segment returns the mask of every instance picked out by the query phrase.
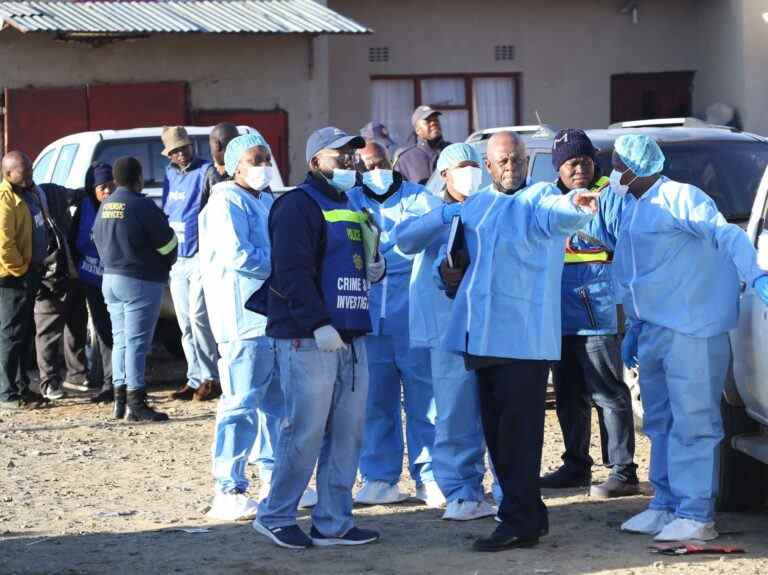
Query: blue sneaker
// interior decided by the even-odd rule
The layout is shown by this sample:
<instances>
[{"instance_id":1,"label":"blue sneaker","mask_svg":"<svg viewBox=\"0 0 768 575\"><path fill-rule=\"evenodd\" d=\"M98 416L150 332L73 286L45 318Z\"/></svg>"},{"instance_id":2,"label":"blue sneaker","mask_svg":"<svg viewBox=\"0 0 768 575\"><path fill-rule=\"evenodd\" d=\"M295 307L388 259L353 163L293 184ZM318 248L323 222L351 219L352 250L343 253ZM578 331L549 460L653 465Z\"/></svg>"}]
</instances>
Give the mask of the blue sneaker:
<instances>
[{"instance_id":1,"label":"blue sneaker","mask_svg":"<svg viewBox=\"0 0 768 575\"><path fill-rule=\"evenodd\" d=\"M313 545L312 541L296 524L283 527L275 527L271 528L264 525L257 518L252 521L252 527L258 532L264 535L270 539L277 545L284 548L293 549L306 549Z\"/></svg>"},{"instance_id":2,"label":"blue sneaker","mask_svg":"<svg viewBox=\"0 0 768 575\"><path fill-rule=\"evenodd\" d=\"M345 545L351 546L367 544L375 542L381 537L378 532L370 530L360 529L354 526L341 537L328 537L320 533L313 525L311 529L311 537L313 545L322 546Z\"/></svg>"}]
</instances>

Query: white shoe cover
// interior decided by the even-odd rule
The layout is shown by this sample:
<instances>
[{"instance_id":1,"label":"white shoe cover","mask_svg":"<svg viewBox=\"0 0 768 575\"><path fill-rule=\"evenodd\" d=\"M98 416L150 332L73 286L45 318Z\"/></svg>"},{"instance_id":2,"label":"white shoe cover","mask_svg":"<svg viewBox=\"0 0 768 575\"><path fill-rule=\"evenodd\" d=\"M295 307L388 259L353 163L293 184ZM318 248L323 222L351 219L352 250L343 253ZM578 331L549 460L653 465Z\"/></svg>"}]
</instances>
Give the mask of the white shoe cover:
<instances>
[{"instance_id":1,"label":"white shoe cover","mask_svg":"<svg viewBox=\"0 0 768 575\"><path fill-rule=\"evenodd\" d=\"M497 513L496 508L483 501L464 501L458 500L447 503L446 510L442 517L443 520L467 521L493 516Z\"/></svg>"},{"instance_id":2,"label":"white shoe cover","mask_svg":"<svg viewBox=\"0 0 768 575\"><path fill-rule=\"evenodd\" d=\"M707 541L715 539L719 535L714 526L714 522L701 522L685 518L676 518L671 523L667 524L664 528L653 540L658 541L670 542L679 541L688 541L692 540L703 541Z\"/></svg>"},{"instance_id":3,"label":"white shoe cover","mask_svg":"<svg viewBox=\"0 0 768 575\"><path fill-rule=\"evenodd\" d=\"M667 525L675 520L675 516L670 512L660 510L648 509L624 522L621 526L622 531L652 535L660 533Z\"/></svg>"},{"instance_id":4,"label":"white shoe cover","mask_svg":"<svg viewBox=\"0 0 768 575\"><path fill-rule=\"evenodd\" d=\"M318 501L318 497L316 491L310 488L306 488L300 499L298 507L301 508L310 508L315 506Z\"/></svg>"},{"instance_id":5,"label":"white shoe cover","mask_svg":"<svg viewBox=\"0 0 768 575\"><path fill-rule=\"evenodd\" d=\"M446 500L436 481L428 481L417 487L415 497L425 503L428 507L435 508L440 508L446 505Z\"/></svg>"},{"instance_id":6,"label":"white shoe cover","mask_svg":"<svg viewBox=\"0 0 768 575\"><path fill-rule=\"evenodd\" d=\"M399 491L398 485L392 485L383 481L366 481L354 497L356 503L371 505L399 503L408 498L408 495Z\"/></svg>"},{"instance_id":7,"label":"white shoe cover","mask_svg":"<svg viewBox=\"0 0 768 575\"><path fill-rule=\"evenodd\" d=\"M206 515L209 519L232 521L243 521L252 519L256 517L258 508L257 502L240 493L216 493L211 508Z\"/></svg>"}]
</instances>

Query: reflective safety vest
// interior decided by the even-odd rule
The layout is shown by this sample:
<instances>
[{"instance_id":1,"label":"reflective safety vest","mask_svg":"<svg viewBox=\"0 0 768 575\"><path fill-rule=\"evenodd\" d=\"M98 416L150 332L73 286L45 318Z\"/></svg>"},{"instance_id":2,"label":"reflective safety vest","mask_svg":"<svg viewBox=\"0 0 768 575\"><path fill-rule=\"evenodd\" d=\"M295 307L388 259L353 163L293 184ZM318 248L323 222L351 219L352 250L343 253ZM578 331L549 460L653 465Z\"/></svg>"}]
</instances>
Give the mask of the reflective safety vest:
<instances>
[{"instance_id":1,"label":"reflective safety vest","mask_svg":"<svg viewBox=\"0 0 768 575\"><path fill-rule=\"evenodd\" d=\"M308 185L303 185L298 187L309 195L320 207L326 224L325 248L320 269L320 286L327 313L330 315L333 327L340 331L371 332L368 295L369 284L367 279L361 225L365 217L362 212L354 210L346 197L343 203L332 200L321 192Z\"/></svg>"},{"instance_id":2,"label":"reflective safety vest","mask_svg":"<svg viewBox=\"0 0 768 575\"><path fill-rule=\"evenodd\" d=\"M163 209L167 216L171 227L174 231L178 240L178 257L192 257L198 252L198 219L201 208L202 192L207 171L211 164L194 159L193 164L184 172L171 165L166 168L167 191L164 200Z\"/></svg>"},{"instance_id":3,"label":"reflective safety vest","mask_svg":"<svg viewBox=\"0 0 768 575\"><path fill-rule=\"evenodd\" d=\"M566 242L565 256L564 263L569 264L610 263L613 258L613 254L601 248L588 248L586 249L573 247L570 236ZM589 191L598 191L608 185L610 180L606 177L601 177L595 183ZM576 233L582 238L593 243L599 243L598 241L588 237L584 234Z\"/></svg>"}]
</instances>

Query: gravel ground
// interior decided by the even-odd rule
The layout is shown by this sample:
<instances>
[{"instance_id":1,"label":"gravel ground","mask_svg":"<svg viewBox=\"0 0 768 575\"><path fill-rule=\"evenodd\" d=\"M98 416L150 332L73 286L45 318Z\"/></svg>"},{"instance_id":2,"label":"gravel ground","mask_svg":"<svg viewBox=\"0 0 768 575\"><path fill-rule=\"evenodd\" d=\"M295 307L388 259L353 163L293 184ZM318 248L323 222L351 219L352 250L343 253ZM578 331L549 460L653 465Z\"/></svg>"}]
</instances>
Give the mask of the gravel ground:
<instances>
[{"instance_id":1,"label":"gravel ground","mask_svg":"<svg viewBox=\"0 0 768 575\"><path fill-rule=\"evenodd\" d=\"M624 574L737 573L747 575L768 574L768 514L729 514L718 517L722 543L746 548L746 555L670 557L650 553L650 538L620 533L619 523L648 504L645 496L609 501L590 500L581 489L544 493L550 512L551 532L536 549L482 555L471 551L472 539L494 530L493 519L462 523L441 521L441 511L428 509L412 499L396 506L362 507L356 510L360 526L381 530L381 543L359 548L329 548L295 552L278 549L252 530L249 523L224 524L207 521L203 515L211 497L210 454L215 404L173 402L168 395L183 374L182 363L160 354L153 356L150 393L159 408L168 412L173 420L164 424L129 424L110 420L108 407L90 405L85 398L71 397L41 411L0 416L0 574L208 573L227 574L461 574L474 575L522 573L543 574L619 573ZM558 466L562 439L553 409L547 412L544 470ZM639 436L637 460L642 478L647 476L649 443ZM401 489L414 494L405 469ZM309 530L309 514L301 512L300 525ZM595 481L603 481L606 471L596 467ZM253 470L252 495L257 494L258 478ZM599 444L592 443L593 458L599 459ZM188 533L190 528L206 528L208 532Z\"/></svg>"}]
</instances>

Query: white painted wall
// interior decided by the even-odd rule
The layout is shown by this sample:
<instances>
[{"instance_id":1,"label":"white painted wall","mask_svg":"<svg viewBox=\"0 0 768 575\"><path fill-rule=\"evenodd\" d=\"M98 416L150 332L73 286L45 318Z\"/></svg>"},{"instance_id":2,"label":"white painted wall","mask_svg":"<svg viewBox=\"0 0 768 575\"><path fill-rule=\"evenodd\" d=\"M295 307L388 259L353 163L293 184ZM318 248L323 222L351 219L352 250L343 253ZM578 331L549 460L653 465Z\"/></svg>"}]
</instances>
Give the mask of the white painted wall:
<instances>
[{"instance_id":1,"label":"white painted wall","mask_svg":"<svg viewBox=\"0 0 768 575\"><path fill-rule=\"evenodd\" d=\"M327 50L324 39L314 40L308 37L267 37L155 36L148 39L114 43L97 49L85 44L57 41L45 35L29 34L23 35L13 30L5 30L0 33L0 89L21 87L72 86L98 82L122 83L164 81L187 81L189 86L190 106L194 109L244 109L267 110L279 107L288 112L291 182L302 178L305 171L304 145L310 132L320 125L327 123L328 94ZM312 70L309 65L311 49L315 52Z\"/></svg>"}]
</instances>

